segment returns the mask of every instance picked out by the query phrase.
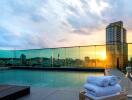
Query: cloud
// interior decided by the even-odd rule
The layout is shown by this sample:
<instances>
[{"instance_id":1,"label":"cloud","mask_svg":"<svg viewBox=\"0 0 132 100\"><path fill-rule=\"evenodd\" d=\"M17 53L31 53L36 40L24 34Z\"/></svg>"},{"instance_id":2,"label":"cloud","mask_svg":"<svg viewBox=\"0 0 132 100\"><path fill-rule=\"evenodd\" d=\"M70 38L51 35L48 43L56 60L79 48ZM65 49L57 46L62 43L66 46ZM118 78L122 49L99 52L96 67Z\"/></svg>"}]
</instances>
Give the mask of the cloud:
<instances>
[{"instance_id":1,"label":"cloud","mask_svg":"<svg viewBox=\"0 0 132 100\"><path fill-rule=\"evenodd\" d=\"M125 26L128 30L128 34L131 30L132 24L131 16L132 18L132 10L131 5L132 1L128 0L53 0L1 0L0 3L0 35L0 43L2 44L0 47L4 47L9 47L21 49L33 48L37 48L52 47L78 45L81 43L81 45L86 44L92 43L92 41L89 41L89 38L92 38L97 37L98 34L101 34L101 38L105 43L105 27L110 23L114 21L123 20ZM94 44L96 42L98 43L102 43L100 39L96 38L96 40L92 39ZM99 33L102 32L104 33Z\"/></svg>"},{"instance_id":2,"label":"cloud","mask_svg":"<svg viewBox=\"0 0 132 100\"><path fill-rule=\"evenodd\" d=\"M80 34L80 35L89 35L93 33L89 31L89 29L87 28L76 29L76 30L73 30L73 32L74 34ZM90 33L89 32L90 32Z\"/></svg>"},{"instance_id":3,"label":"cloud","mask_svg":"<svg viewBox=\"0 0 132 100\"><path fill-rule=\"evenodd\" d=\"M68 40L64 38L61 39L60 39L56 42L66 42Z\"/></svg>"}]
</instances>

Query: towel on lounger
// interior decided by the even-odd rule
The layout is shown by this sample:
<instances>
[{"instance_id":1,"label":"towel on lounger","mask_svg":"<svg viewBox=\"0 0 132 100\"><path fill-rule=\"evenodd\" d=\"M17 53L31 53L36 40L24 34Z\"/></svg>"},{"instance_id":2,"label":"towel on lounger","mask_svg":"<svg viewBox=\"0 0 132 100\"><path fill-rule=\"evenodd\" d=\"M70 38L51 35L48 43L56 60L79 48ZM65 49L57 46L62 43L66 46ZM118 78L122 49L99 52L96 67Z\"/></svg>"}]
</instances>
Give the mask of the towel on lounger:
<instances>
[{"instance_id":1,"label":"towel on lounger","mask_svg":"<svg viewBox=\"0 0 132 100\"><path fill-rule=\"evenodd\" d=\"M109 80L109 85L112 86L118 84L118 80L116 76L106 76Z\"/></svg>"},{"instance_id":2,"label":"towel on lounger","mask_svg":"<svg viewBox=\"0 0 132 100\"><path fill-rule=\"evenodd\" d=\"M90 83L101 87L105 87L111 85L112 86L118 83L117 78L116 76L89 76L87 79L87 83Z\"/></svg>"},{"instance_id":3,"label":"towel on lounger","mask_svg":"<svg viewBox=\"0 0 132 100\"><path fill-rule=\"evenodd\" d=\"M89 97L93 100L105 100L110 97L120 96L119 95L121 94L119 93L118 93L106 96L96 97L88 93L83 94L86 96L86 99L86 100L90 100L88 99L87 98L88 97Z\"/></svg>"},{"instance_id":4,"label":"towel on lounger","mask_svg":"<svg viewBox=\"0 0 132 100\"><path fill-rule=\"evenodd\" d=\"M119 84L117 84L113 86L104 87L100 87L95 85L89 84L88 83L84 85L84 87L87 93L92 95L96 97L107 96L121 92L121 88Z\"/></svg>"},{"instance_id":5,"label":"towel on lounger","mask_svg":"<svg viewBox=\"0 0 132 100\"><path fill-rule=\"evenodd\" d=\"M109 85L109 79L103 76L90 76L87 78L87 82L85 83L90 83L98 86L105 87Z\"/></svg>"}]
</instances>

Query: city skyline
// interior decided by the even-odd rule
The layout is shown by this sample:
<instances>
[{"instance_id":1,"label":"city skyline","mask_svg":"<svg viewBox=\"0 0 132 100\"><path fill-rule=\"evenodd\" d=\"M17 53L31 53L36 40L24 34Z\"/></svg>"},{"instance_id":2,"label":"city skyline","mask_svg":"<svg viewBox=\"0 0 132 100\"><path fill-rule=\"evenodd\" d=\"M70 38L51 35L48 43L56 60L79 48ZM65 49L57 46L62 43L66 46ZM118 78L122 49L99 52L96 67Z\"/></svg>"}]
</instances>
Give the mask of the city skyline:
<instances>
[{"instance_id":1,"label":"city skyline","mask_svg":"<svg viewBox=\"0 0 132 100\"><path fill-rule=\"evenodd\" d=\"M128 0L117 0L119 1L111 0L87 0L89 1L83 0L54 0L54 2L50 0L34 0L30 1L24 0L23 1L19 0L3 0L5 1L0 1L0 15L1 13L0 20L0 49L32 49L45 48L56 47L81 46L85 45L104 44L105 42L105 28L109 23L121 20L124 22L124 26L126 27L127 31L127 42L132 42L131 37L132 37L132 33L131 29L132 25L131 16L132 16L131 3L132 1Z\"/></svg>"}]
</instances>

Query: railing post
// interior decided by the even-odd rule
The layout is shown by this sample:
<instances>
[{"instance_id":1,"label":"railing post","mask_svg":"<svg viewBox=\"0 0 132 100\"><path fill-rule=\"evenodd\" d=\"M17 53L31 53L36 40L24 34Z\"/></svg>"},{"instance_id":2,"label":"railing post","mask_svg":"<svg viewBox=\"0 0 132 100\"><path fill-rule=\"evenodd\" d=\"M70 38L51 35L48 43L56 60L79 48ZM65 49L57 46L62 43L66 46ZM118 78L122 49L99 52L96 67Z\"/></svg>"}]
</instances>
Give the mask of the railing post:
<instances>
[{"instance_id":1,"label":"railing post","mask_svg":"<svg viewBox=\"0 0 132 100\"><path fill-rule=\"evenodd\" d=\"M96 67L96 45L94 45L95 49L95 69Z\"/></svg>"}]
</instances>

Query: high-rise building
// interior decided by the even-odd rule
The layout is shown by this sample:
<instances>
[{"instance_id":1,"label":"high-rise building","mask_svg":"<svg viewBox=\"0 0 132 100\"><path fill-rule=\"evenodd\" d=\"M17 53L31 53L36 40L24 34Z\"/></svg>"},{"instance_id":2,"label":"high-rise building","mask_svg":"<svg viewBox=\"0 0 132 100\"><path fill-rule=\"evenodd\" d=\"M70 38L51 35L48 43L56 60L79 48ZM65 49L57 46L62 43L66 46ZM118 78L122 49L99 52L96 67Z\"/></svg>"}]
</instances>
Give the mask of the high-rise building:
<instances>
[{"instance_id":1,"label":"high-rise building","mask_svg":"<svg viewBox=\"0 0 132 100\"><path fill-rule=\"evenodd\" d=\"M128 59L128 48L126 40L126 30L123 26L123 22L121 21L117 21L119 22L110 23L106 28L106 48L107 60L107 64L111 67L123 68L127 65Z\"/></svg>"}]
</instances>

